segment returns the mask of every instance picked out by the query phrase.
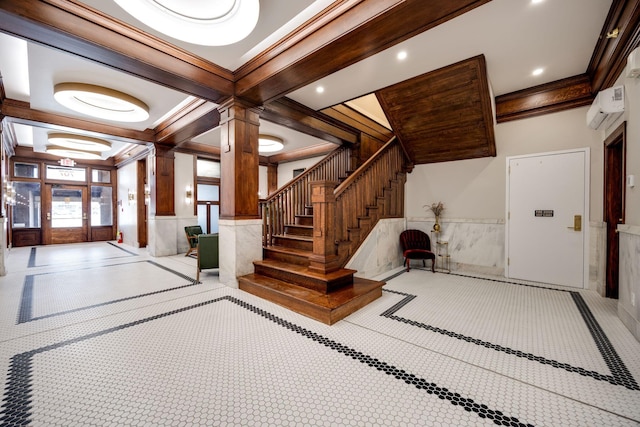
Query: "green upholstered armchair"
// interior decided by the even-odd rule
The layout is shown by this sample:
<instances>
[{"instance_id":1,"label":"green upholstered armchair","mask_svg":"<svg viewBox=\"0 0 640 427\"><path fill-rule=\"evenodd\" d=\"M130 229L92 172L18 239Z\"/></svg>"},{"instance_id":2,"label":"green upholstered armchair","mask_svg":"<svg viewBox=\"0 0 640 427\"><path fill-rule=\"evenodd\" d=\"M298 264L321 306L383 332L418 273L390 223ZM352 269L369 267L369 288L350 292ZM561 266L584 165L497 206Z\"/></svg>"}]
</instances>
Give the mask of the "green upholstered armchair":
<instances>
[{"instance_id":1,"label":"green upholstered armchair","mask_svg":"<svg viewBox=\"0 0 640 427\"><path fill-rule=\"evenodd\" d=\"M189 256L193 252L197 252L198 248L198 236L203 233L202 229L200 225L194 226L184 226L185 234L188 241L189 247L187 252L185 256Z\"/></svg>"},{"instance_id":2,"label":"green upholstered armchair","mask_svg":"<svg viewBox=\"0 0 640 427\"><path fill-rule=\"evenodd\" d=\"M200 270L218 268L219 268L219 235L217 234L201 234L198 239L197 264L197 281L199 281Z\"/></svg>"}]
</instances>

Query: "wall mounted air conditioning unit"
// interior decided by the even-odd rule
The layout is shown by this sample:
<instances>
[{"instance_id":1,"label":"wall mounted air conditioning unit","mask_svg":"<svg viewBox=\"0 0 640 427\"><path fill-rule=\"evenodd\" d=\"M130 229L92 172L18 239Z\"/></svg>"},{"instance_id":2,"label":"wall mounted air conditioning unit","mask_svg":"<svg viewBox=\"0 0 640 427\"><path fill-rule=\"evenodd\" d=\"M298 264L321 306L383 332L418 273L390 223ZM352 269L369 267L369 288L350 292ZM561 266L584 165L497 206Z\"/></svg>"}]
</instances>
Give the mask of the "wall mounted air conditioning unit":
<instances>
[{"instance_id":1,"label":"wall mounted air conditioning unit","mask_svg":"<svg viewBox=\"0 0 640 427\"><path fill-rule=\"evenodd\" d=\"M618 86L606 89L599 92L587 113L586 124L593 129L599 129L604 124L609 124L616 120L624 111L624 86Z\"/></svg>"}]
</instances>

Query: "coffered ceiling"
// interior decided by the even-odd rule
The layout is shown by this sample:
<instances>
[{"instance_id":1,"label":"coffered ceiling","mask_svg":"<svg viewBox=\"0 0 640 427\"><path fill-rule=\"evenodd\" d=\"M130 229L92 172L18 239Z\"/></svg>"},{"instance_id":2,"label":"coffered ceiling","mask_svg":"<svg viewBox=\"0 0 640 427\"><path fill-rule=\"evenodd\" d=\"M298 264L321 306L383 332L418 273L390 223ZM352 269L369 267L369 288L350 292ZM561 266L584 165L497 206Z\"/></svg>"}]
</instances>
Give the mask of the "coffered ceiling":
<instances>
[{"instance_id":1,"label":"coffered ceiling","mask_svg":"<svg viewBox=\"0 0 640 427\"><path fill-rule=\"evenodd\" d=\"M127 14L113 0L0 0L0 69L5 96L1 112L7 116L18 144L41 149L48 129L74 129L86 134L109 137L114 143L111 157L131 143L151 143L163 121L200 97L214 109L217 102L232 93L266 105L260 130L285 137L285 150L292 152L350 139L341 135L342 127L316 118L301 126L287 126L291 120L276 117L272 112L295 104L297 112L307 110L309 114L337 104L354 101L363 96L481 54L485 58L488 88L495 97L586 72L612 4L611 0L546 0L535 4L530 0L452 1L340 0L261 0L259 24L247 39L229 46L208 47L179 42L150 29ZM52 97L52 85L64 81L80 81L107 86L136 96L150 106L150 119L137 124L105 123L76 114L57 104ZM219 134L212 118L210 129L198 124L199 133L190 135L188 140L200 146L220 147ZM338 130L328 133L305 131L305 126L316 130L328 126ZM535 67L544 69L540 76L531 76ZM83 122L98 123L104 127L82 126ZM280 104L272 103L286 94L288 100ZM158 61L157 52L164 51L165 61ZM404 60L396 59L399 51L407 52ZM369 116L381 115L375 105ZM415 91L424 97L424 86ZM325 89L323 93L316 92L319 85ZM364 101L358 108L368 109Z\"/></svg>"}]
</instances>

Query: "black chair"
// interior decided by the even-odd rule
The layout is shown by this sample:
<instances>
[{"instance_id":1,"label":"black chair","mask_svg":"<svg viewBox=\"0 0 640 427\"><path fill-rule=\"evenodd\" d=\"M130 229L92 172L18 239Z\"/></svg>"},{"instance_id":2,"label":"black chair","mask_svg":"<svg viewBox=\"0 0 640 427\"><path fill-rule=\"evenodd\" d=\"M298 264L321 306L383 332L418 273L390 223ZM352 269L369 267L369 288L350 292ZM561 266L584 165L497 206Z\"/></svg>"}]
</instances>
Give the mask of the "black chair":
<instances>
[{"instance_id":1,"label":"black chair","mask_svg":"<svg viewBox=\"0 0 640 427\"><path fill-rule=\"evenodd\" d=\"M429 236L424 232L419 230L411 229L402 232L400 236L400 241L403 252L404 262L408 271L410 271L410 260L415 259L422 260L424 266L426 267L425 259L430 259L432 262L432 272L435 272L435 253L431 251L431 245Z\"/></svg>"}]
</instances>

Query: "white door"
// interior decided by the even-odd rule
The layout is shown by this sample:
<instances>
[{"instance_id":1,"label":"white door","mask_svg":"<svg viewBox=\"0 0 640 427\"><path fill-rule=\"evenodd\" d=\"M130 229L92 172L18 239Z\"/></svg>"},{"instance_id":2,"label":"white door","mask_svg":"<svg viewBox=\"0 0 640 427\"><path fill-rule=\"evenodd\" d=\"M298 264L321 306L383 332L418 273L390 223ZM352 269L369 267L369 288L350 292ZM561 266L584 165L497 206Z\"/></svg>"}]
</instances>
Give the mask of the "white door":
<instances>
[{"instance_id":1,"label":"white door","mask_svg":"<svg viewBox=\"0 0 640 427\"><path fill-rule=\"evenodd\" d=\"M578 150L507 158L507 182L506 277L581 288L587 287L588 273L588 205L589 149Z\"/></svg>"}]
</instances>

